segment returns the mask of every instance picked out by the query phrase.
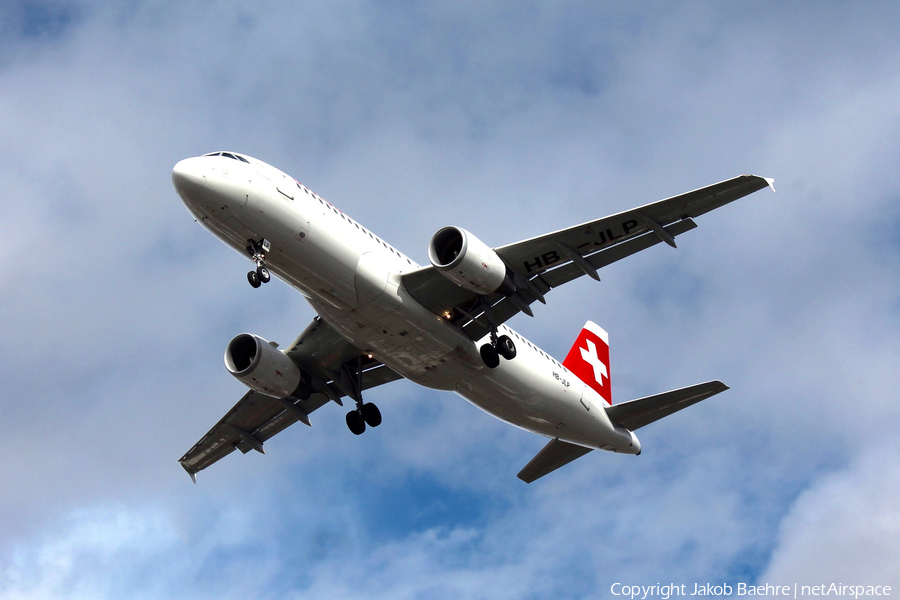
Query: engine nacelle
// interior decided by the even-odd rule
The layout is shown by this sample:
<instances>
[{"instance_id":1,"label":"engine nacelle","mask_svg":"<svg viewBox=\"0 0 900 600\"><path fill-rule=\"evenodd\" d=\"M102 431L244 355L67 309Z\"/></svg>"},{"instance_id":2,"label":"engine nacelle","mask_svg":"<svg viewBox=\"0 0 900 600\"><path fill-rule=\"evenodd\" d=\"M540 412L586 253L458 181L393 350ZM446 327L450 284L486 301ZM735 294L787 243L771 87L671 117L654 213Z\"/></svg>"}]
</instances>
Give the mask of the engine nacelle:
<instances>
[{"instance_id":1,"label":"engine nacelle","mask_svg":"<svg viewBox=\"0 0 900 600\"><path fill-rule=\"evenodd\" d=\"M450 226L441 229L433 236L428 248L428 254L431 264L447 277L459 286L479 294L487 294L497 291L507 294L515 290L511 278L507 277L507 267L500 257L493 250L472 234L459 227Z\"/></svg>"},{"instance_id":2,"label":"engine nacelle","mask_svg":"<svg viewBox=\"0 0 900 600\"><path fill-rule=\"evenodd\" d=\"M224 360L227 370L243 383L257 392L278 398L289 398L308 399L312 391L309 384L309 377L284 353L262 338L251 334L240 334L231 340L226 349Z\"/></svg>"}]
</instances>

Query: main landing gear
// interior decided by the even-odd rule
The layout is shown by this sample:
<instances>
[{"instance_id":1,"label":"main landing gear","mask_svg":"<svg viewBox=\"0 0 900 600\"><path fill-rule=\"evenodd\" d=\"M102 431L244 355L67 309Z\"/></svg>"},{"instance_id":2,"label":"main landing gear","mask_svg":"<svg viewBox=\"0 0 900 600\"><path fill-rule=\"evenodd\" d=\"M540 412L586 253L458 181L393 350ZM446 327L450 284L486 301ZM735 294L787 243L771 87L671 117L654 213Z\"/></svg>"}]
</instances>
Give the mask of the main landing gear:
<instances>
[{"instance_id":1,"label":"main landing gear","mask_svg":"<svg viewBox=\"0 0 900 600\"><path fill-rule=\"evenodd\" d=\"M482 306L486 316L490 325L490 342L481 346L480 351L481 358L486 366L493 369L499 366L501 355L505 360L510 360L514 359L517 353L515 345L511 338L507 335L497 336L497 329L489 303L482 297Z\"/></svg>"},{"instance_id":2,"label":"main landing gear","mask_svg":"<svg viewBox=\"0 0 900 600\"><path fill-rule=\"evenodd\" d=\"M503 335L496 338L496 332L492 332L492 337L495 341L482 345L480 349L480 354L483 361L489 368L493 369L499 366L501 356L507 360L513 360L517 353L515 345L509 336Z\"/></svg>"},{"instance_id":3,"label":"main landing gear","mask_svg":"<svg viewBox=\"0 0 900 600\"><path fill-rule=\"evenodd\" d=\"M357 366L355 374L346 364L342 369L341 378L345 390L356 401L356 409L347 413L346 418L347 426L353 434L360 435L365 432L367 425L374 428L382 424L382 416L377 406L373 403L364 403L362 396L362 361L361 356L357 361Z\"/></svg>"},{"instance_id":4,"label":"main landing gear","mask_svg":"<svg viewBox=\"0 0 900 600\"><path fill-rule=\"evenodd\" d=\"M365 432L367 425L371 427L376 427L382 423L382 417L380 411L374 403L364 403L358 402L356 409L347 413L346 418L347 426L353 434L359 435Z\"/></svg>"},{"instance_id":5,"label":"main landing gear","mask_svg":"<svg viewBox=\"0 0 900 600\"><path fill-rule=\"evenodd\" d=\"M270 281L271 277L270 273L265 264L265 255L271 249L271 245L269 241L264 238L260 243L252 239L248 241L249 245L246 249L257 266L256 270L248 272L247 277L251 286L258 289L262 284Z\"/></svg>"}]
</instances>

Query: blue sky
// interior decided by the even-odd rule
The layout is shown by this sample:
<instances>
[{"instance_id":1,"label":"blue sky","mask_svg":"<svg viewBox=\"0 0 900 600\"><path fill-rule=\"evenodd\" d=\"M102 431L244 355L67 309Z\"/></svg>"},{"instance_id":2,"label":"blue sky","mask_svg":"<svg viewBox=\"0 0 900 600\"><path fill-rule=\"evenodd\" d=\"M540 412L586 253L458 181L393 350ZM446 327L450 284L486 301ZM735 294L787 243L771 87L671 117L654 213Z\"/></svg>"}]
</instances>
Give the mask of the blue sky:
<instances>
[{"instance_id":1,"label":"blue sky","mask_svg":"<svg viewBox=\"0 0 900 600\"><path fill-rule=\"evenodd\" d=\"M0 177L3 188L0 372L5 429L0 445L0 596L8 598L607 598L612 583L849 583L900 586L898 387L900 380L900 254L897 168L900 151L900 9L883 3L673 2L621 3L385 2L160 2L6 2L0 9ZM220 149L243 151L288 172L421 263L431 234L444 225L461 225L494 247L750 172L776 178L777 193L764 191L701 218L676 251L660 246L602 270L602 283L581 280L551 295L532 320L520 314L510 325L560 359L587 319L610 332L614 400L622 401L711 379L723 379L732 390L641 431L642 457L590 454L529 487L514 476L543 445L543 439L502 424L456 397L399 382L369 393L386 417L382 427L358 438L346 431L343 411L332 405L315 413L312 428L293 427L266 444L267 453L230 456L190 481L176 461L244 392L220 362L227 341L244 331L288 344L314 316L300 296L279 282L254 291L245 283L246 262L194 223L171 187L170 168L182 158Z\"/></svg>"}]
</instances>

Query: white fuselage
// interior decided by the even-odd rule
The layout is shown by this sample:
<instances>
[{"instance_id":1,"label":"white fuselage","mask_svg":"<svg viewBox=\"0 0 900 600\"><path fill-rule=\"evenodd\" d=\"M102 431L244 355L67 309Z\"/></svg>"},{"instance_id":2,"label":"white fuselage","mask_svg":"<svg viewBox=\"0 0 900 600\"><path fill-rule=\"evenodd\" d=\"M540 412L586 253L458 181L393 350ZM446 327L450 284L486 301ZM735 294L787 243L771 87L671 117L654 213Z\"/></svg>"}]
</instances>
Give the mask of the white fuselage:
<instances>
[{"instance_id":1,"label":"white fuselage","mask_svg":"<svg viewBox=\"0 0 900 600\"><path fill-rule=\"evenodd\" d=\"M504 325L499 330L512 338L518 351L514 360L502 360L496 369L486 368L477 349L488 340L472 342L458 326L430 312L412 298L401 284L400 275L422 267L289 176L264 163L241 154L245 161L224 156L205 156L186 159L176 165L172 178L187 208L201 224L234 249L247 257L248 240L268 239L272 245L265 259L270 271L300 292L323 319L354 345L405 377L428 388L451 390L496 417L529 431L592 448L637 454L641 447L633 433L613 425L607 415L604 400L560 363Z\"/></svg>"}]
</instances>

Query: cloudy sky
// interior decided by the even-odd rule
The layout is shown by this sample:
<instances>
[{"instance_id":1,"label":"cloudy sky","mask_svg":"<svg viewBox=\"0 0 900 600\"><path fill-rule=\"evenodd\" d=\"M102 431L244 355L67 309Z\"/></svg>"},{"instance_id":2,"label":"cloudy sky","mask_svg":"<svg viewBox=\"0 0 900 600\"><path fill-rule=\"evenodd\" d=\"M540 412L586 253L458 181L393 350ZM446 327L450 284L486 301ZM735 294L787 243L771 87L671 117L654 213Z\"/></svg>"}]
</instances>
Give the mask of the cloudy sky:
<instances>
[{"instance_id":1,"label":"cloudy sky","mask_svg":"<svg viewBox=\"0 0 900 600\"><path fill-rule=\"evenodd\" d=\"M900 183L900 6L879 2L417 2L352 0L313 2L10 0L0 3L0 231L7 254L0 266L0 416L0 595L4 598L606 598L613 583L890 584L900 594ZM224 149L246 152L291 174L421 263L432 232L455 223L494 247L746 173L775 177L777 193L764 190L702 218L675 251L661 245L551 294L533 319L520 315L509 324L561 359L586 320L595 320L611 333L614 400L622 401L718 377L733 389L641 431L641 457L593 453L529 486L514 477L545 441L495 420L457 397L399 382L369 393L385 415L384 425L358 438L346 431L344 412L332 404L266 444L267 454L231 455L191 482L176 461L245 391L221 365L226 342L243 331L288 344L314 316L301 297L279 281L254 291L244 279L249 264L192 221L171 186L170 169L181 158Z\"/></svg>"}]
</instances>

